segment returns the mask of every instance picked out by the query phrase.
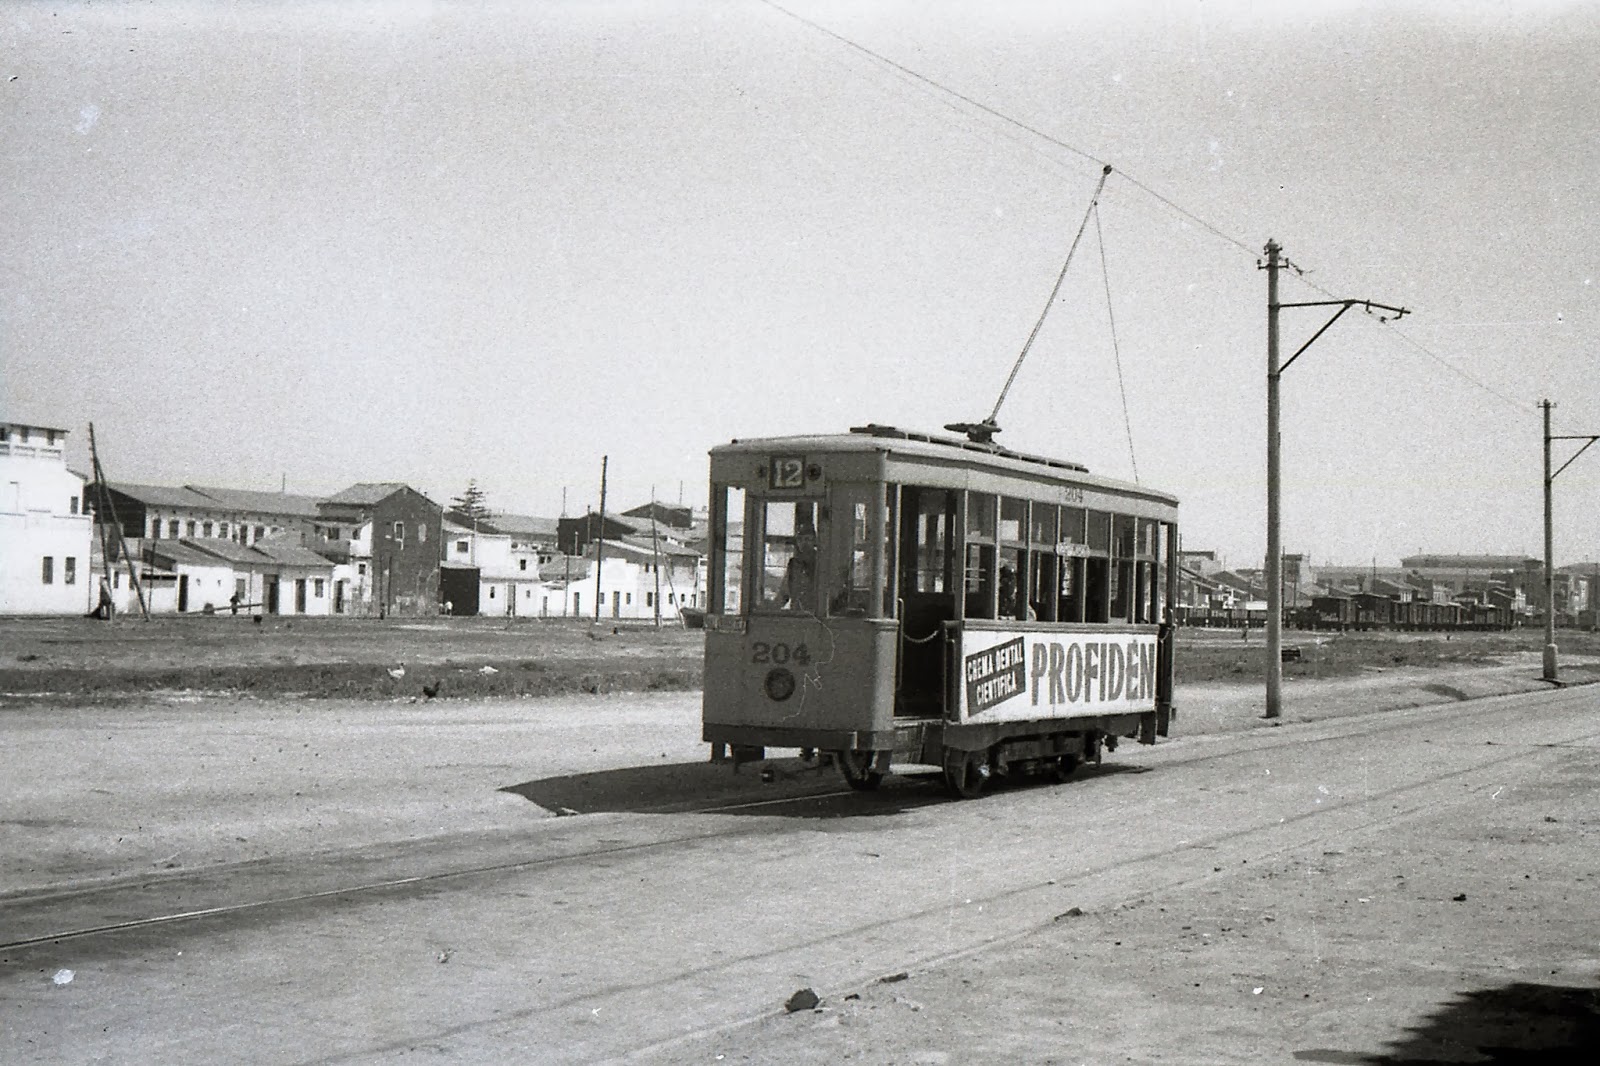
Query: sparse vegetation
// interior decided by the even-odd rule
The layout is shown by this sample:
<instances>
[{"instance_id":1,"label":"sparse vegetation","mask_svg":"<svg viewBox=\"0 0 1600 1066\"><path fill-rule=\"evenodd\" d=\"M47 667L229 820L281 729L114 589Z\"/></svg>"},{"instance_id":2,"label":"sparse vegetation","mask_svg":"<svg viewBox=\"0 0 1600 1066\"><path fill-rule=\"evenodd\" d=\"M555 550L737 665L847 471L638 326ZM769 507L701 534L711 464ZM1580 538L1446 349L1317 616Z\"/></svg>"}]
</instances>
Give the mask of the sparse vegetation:
<instances>
[{"instance_id":1,"label":"sparse vegetation","mask_svg":"<svg viewBox=\"0 0 1600 1066\"><path fill-rule=\"evenodd\" d=\"M195 615L105 623L82 619L0 619L0 704L53 699L83 702L115 701L158 691L377 700L529 697L633 691L691 691L702 685L703 631L607 623L482 618L413 620L278 618L257 626L248 618ZM1509 664L1540 653L1541 631L1478 634L1286 633L1284 646L1300 648L1300 659L1283 664L1286 678L1331 678L1380 671ZM1177 682L1257 683L1264 677L1265 643L1261 631L1184 630L1179 634ZM1565 656L1600 656L1600 635L1565 630L1558 639Z\"/></svg>"}]
</instances>

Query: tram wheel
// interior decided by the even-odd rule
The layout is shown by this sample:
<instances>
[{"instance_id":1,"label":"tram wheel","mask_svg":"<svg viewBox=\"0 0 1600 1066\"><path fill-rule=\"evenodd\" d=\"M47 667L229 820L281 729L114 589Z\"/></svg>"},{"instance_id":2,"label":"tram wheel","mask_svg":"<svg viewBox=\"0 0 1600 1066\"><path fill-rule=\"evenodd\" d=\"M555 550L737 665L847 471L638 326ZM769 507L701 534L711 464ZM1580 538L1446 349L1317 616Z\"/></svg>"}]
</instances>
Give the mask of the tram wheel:
<instances>
[{"instance_id":1,"label":"tram wheel","mask_svg":"<svg viewBox=\"0 0 1600 1066\"><path fill-rule=\"evenodd\" d=\"M987 751L968 752L947 748L944 761L944 775L948 788L959 797L965 799L977 798L983 791L991 775Z\"/></svg>"},{"instance_id":2,"label":"tram wheel","mask_svg":"<svg viewBox=\"0 0 1600 1066\"><path fill-rule=\"evenodd\" d=\"M860 791L871 791L878 788L883 778L883 774L872 769L877 754L870 751L843 751L838 753L836 759L845 782L853 789Z\"/></svg>"},{"instance_id":3,"label":"tram wheel","mask_svg":"<svg viewBox=\"0 0 1600 1066\"><path fill-rule=\"evenodd\" d=\"M1058 757L1054 770L1055 779L1059 782L1065 782L1071 778L1080 764L1080 757L1076 754L1065 754Z\"/></svg>"}]
</instances>

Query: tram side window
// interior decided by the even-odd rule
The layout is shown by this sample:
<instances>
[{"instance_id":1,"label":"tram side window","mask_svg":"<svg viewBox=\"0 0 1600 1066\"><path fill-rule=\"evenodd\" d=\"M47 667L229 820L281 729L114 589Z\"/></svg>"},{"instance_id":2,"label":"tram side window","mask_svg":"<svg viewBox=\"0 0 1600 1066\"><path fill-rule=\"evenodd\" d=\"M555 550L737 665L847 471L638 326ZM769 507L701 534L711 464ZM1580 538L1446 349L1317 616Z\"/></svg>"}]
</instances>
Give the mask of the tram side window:
<instances>
[{"instance_id":1,"label":"tram side window","mask_svg":"<svg viewBox=\"0 0 1600 1066\"><path fill-rule=\"evenodd\" d=\"M999 532L1000 537L998 587L999 595L998 617L1021 620L1037 617L1031 608L1028 581L1030 577L1028 554L1025 546L1028 532L1028 501L1009 497L1001 500Z\"/></svg>"},{"instance_id":2,"label":"tram side window","mask_svg":"<svg viewBox=\"0 0 1600 1066\"><path fill-rule=\"evenodd\" d=\"M1064 622L1084 622L1085 597L1084 592L1086 582L1085 570L1087 560L1081 557L1064 556L1060 560L1060 581L1056 620Z\"/></svg>"},{"instance_id":3,"label":"tram side window","mask_svg":"<svg viewBox=\"0 0 1600 1066\"><path fill-rule=\"evenodd\" d=\"M719 586L712 590L709 607L729 615L739 615L742 604L741 594L744 556L745 494L742 488L718 485L712 496L714 532L712 543L715 556L711 562L710 577Z\"/></svg>"},{"instance_id":4,"label":"tram side window","mask_svg":"<svg viewBox=\"0 0 1600 1066\"><path fill-rule=\"evenodd\" d=\"M910 535L907 564L912 569L905 593L945 593L950 591L947 583L953 539L952 516L953 507L952 494L945 491L908 486L904 490L903 521L907 524Z\"/></svg>"},{"instance_id":5,"label":"tram side window","mask_svg":"<svg viewBox=\"0 0 1600 1066\"><path fill-rule=\"evenodd\" d=\"M883 536L882 575L883 608L881 617L897 617L896 603L899 593L897 576L898 572L897 531L899 524L899 511L900 495L897 485L885 485Z\"/></svg>"},{"instance_id":6,"label":"tram side window","mask_svg":"<svg viewBox=\"0 0 1600 1066\"><path fill-rule=\"evenodd\" d=\"M824 592L830 615L865 615L873 598L873 575L874 571L871 503L877 494L865 486L844 486L836 489L830 510L831 516L827 566L824 572L828 583Z\"/></svg>"},{"instance_id":7,"label":"tram side window","mask_svg":"<svg viewBox=\"0 0 1600 1066\"><path fill-rule=\"evenodd\" d=\"M1136 522L1132 516L1115 515L1112 522L1113 536L1113 559L1110 595L1111 605L1110 618L1115 621L1135 621L1134 608L1138 592L1134 557Z\"/></svg>"},{"instance_id":8,"label":"tram side window","mask_svg":"<svg viewBox=\"0 0 1600 1066\"><path fill-rule=\"evenodd\" d=\"M969 618L996 618L995 496L970 492L967 496L964 577L964 617Z\"/></svg>"},{"instance_id":9,"label":"tram side window","mask_svg":"<svg viewBox=\"0 0 1600 1066\"><path fill-rule=\"evenodd\" d=\"M1030 617L1052 622L1057 619L1059 577L1061 560L1056 551L1059 541L1059 512L1056 506L1034 502L1031 506L1029 529L1029 565L1028 600Z\"/></svg>"},{"instance_id":10,"label":"tram side window","mask_svg":"<svg viewBox=\"0 0 1600 1066\"><path fill-rule=\"evenodd\" d=\"M816 614L819 568L818 545L819 510L815 501L762 501L759 511L761 522L760 539L762 555L758 603L761 608Z\"/></svg>"},{"instance_id":11,"label":"tram side window","mask_svg":"<svg viewBox=\"0 0 1600 1066\"><path fill-rule=\"evenodd\" d=\"M1175 545L1176 532L1170 523L1160 523L1156 554L1157 565L1154 595L1155 608L1154 613L1154 621L1161 623L1167 622L1167 582L1170 571L1172 550Z\"/></svg>"},{"instance_id":12,"label":"tram side window","mask_svg":"<svg viewBox=\"0 0 1600 1066\"><path fill-rule=\"evenodd\" d=\"M1139 519L1137 543L1135 622L1149 624L1159 621L1158 578L1160 568L1157 555L1159 523L1149 519Z\"/></svg>"},{"instance_id":13,"label":"tram side window","mask_svg":"<svg viewBox=\"0 0 1600 1066\"><path fill-rule=\"evenodd\" d=\"M1085 577L1086 560L1083 555L1087 548L1087 511L1077 507L1062 507L1058 545L1060 574L1056 619L1063 622L1083 622L1085 617Z\"/></svg>"},{"instance_id":14,"label":"tram side window","mask_svg":"<svg viewBox=\"0 0 1600 1066\"><path fill-rule=\"evenodd\" d=\"M1103 623L1110 619L1109 607L1111 602L1113 573L1110 556L1112 515L1104 512L1089 511L1087 515L1087 546L1088 556L1084 561L1084 622Z\"/></svg>"}]
</instances>

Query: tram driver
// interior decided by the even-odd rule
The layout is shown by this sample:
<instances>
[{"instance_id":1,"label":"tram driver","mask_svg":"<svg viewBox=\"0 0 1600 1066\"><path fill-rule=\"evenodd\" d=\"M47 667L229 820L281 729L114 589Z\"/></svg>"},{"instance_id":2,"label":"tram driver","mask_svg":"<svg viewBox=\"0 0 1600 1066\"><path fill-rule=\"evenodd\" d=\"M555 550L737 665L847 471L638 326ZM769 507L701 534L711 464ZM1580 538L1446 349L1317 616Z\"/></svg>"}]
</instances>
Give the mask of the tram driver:
<instances>
[{"instance_id":1,"label":"tram driver","mask_svg":"<svg viewBox=\"0 0 1600 1066\"><path fill-rule=\"evenodd\" d=\"M794 553L788 561L778 597L780 609L814 611L818 547L815 529L801 523L796 529Z\"/></svg>"}]
</instances>

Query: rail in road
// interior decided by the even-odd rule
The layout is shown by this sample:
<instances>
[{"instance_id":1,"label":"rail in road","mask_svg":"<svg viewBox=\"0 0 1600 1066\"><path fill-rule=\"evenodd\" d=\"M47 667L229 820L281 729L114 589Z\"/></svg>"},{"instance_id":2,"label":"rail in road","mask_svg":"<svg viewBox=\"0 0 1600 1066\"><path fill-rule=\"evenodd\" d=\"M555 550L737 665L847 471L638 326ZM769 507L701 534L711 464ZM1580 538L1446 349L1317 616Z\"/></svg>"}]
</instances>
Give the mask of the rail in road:
<instances>
[{"instance_id":1,"label":"rail in road","mask_svg":"<svg viewBox=\"0 0 1600 1066\"><path fill-rule=\"evenodd\" d=\"M513 1010L473 1009L426 1027L427 1038L490 1049L508 1024L545 1034L577 1060L651 1052L772 1012L774 975L806 972L838 994L892 971L933 966L1025 936L1072 906L1100 909L1129 905L1226 872L1243 862L1364 833L1473 799L1496 764L1531 764L1566 746L1594 744L1600 737L1575 710L1595 702L1581 689L1414 709L1139 749L1079 783L1004 791L974 803L951 802L919 813L916 825L863 826L843 812L918 806L938 797L933 785L909 781L881 796L831 789L796 797L699 807L666 819L608 815L545 821L544 854L528 858L529 837L510 849L524 857L462 863L461 852L441 846L362 859L368 872L421 863L412 873L352 878L320 867L309 874L347 879L305 891L261 891L260 869L232 871L209 886L223 897L207 905L140 913L176 882L37 894L0 903L7 958L0 977L74 940L90 955L114 959L168 942L189 943L246 929L280 939L301 939L334 905L369 898L425 909L471 899L485 928L514 927L530 886L569 896L592 891L592 903L558 939L560 959L619 959L661 919L649 911L685 887L718 883L704 871L719 861L749 877L748 897L723 915L770 930L745 940L743 950L669 950L649 967L618 966ZM869 882L817 887L813 919L785 924L765 913L784 878L770 872L808 868L786 845L799 823L832 847L822 866L842 867L838 839L858 836L901 864L892 895L863 901ZM1085 819L1130 818L1162 822L1163 833L1123 843L1096 829L1075 833L1079 845L1018 859L1014 850L1043 824L1058 824L1064 800ZM1195 789L1281 791L1277 820L1262 814L1256 794L1231 821L1187 820L1179 799ZM672 883L631 918L594 887L642 873ZM1340 786L1307 800L1303 770L1284 770L1300 747L1318 752L1321 763L1340 766ZM379 1057L415 1045L418 1035L402 1035L315 1059ZM1438 748L1425 766L1383 754L1408 731ZM717 926L715 901L691 900L677 922ZM626 1031L597 1031L588 1020L603 1015L630 1018ZM942 867L927 858L954 843L968 853ZM795 809L839 808L839 818L794 818ZM928 876L916 888L901 879L919 870ZM664 855L682 864L662 875ZM293 885L293 868L273 873ZM700 1004L685 1021L683 1002ZM1133 776L1118 766L1157 771ZM485 841L467 850L481 858Z\"/></svg>"},{"instance_id":2,"label":"rail in road","mask_svg":"<svg viewBox=\"0 0 1600 1066\"><path fill-rule=\"evenodd\" d=\"M288 908L362 894L391 893L458 880L521 872L561 863L576 863L726 837L781 830L778 825L736 823L669 835L651 840L554 850L553 854L423 870L415 873L346 882L302 892L257 892L248 898L175 909L122 920L49 927L20 937L15 930L38 924L59 911L93 907L98 900L116 900L112 910L127 911L130 898L151 894L171 898L175 885L189 894L237 893L263 883L305 877L307 860L278 863L258 861L191 874L142 878L138 881L38 890L0 901L0 916L12 938L0 942L0 950L19 950L30 946L278 908ZM1442 718L1455 728L1500 712L1497 699L1454 706L1443 716L1437 707L1381 712L1310 726L1250 734L1207 737L1202 747L1181 743L1161 751L1160 766L1193 766L1292 745L1333 743L1360 736L1377 742L1386 735L1416 728L1415 717ZM786 808L838 805L841 818L853 808L870 807L881 798L845 788L816 788L797 795L695 806L672 802L636 808L639 814L669 813L687 816L770 811L778 815ZM433 867L450 862L450 843L434 840L408 848L379 848L376 861L387 864L417 859ZM1133 759L1081 771L1081 778L1151 768L1146 751L1134 751ZM911 802L936 802L942 797L936 787L920 780L900 785L928 791ZM1408 786L1404 791L1471 774L1475 767ZM1502 742L1481 765L1504 760L1509 742ZM1327 814L1357 801L1347 801L1298 818ZM1362 804L1382 803L1391 793L1364 796ZM1152 854L1155 858L1181 849L1174 848ZM1183 845L1188 848L1214 846L1209 843ZM1558 696L1544 702L1561 703Z\"/></svg>"}]
</instances>

